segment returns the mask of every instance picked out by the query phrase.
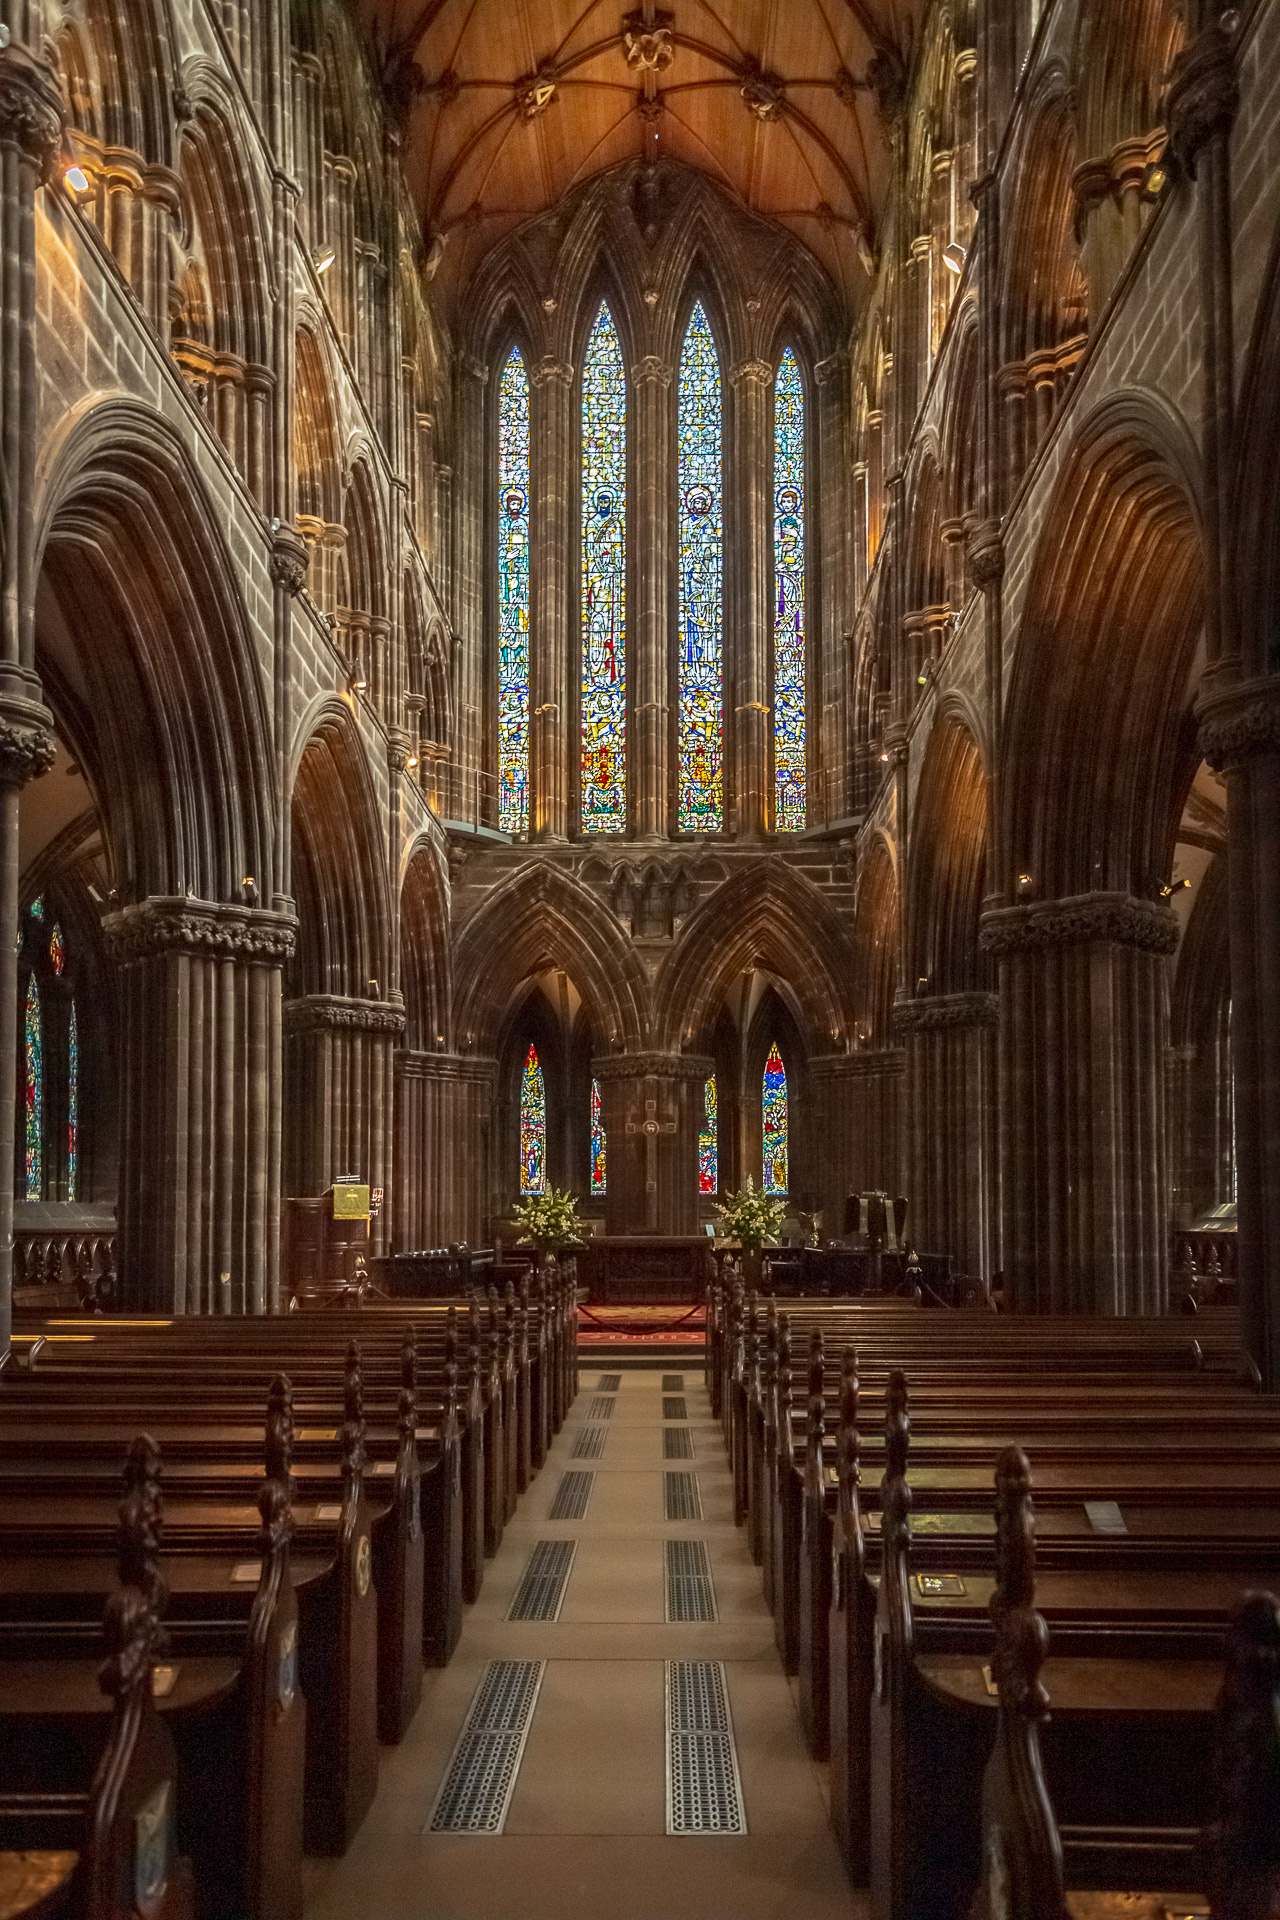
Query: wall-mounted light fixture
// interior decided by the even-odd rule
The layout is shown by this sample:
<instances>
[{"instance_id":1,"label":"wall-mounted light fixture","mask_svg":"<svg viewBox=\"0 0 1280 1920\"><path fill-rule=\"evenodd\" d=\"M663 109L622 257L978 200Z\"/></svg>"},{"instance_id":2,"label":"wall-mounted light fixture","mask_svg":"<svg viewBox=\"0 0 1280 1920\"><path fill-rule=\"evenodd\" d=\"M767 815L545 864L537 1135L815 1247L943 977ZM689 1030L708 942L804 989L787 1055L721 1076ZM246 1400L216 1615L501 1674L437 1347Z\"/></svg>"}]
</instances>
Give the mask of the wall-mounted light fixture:
<instances>
[{"instance_id":1,"label":"wall-mounted light fixture","mask_svg":"<svg viewBox=\"0 0 1280 1920\"><path fill-rule=\"evenodd\" d=\"M325 274L333 265L336 258L336 246L329 244L315 251L312 257L315 270L317 274Z\"/></svg>"},{"instance_id":2,"label":"wall-mounted light fixture","mask_svg":"<svg viewBox=\"0 0 1280 1920\"><path fill-rule=\"evenodd\" d=\"M882 751L879 757L881 762L888 763L890 756L888 750Z\"/></svg>"},{"instance_id":3,"label":"wall-mounted light fixture","mask_svg":"<svg viewBox=\"0 0 1280 1920\"><path fill-rule=\"evenodd\" d=\"M64 170L63 181L69 192L78 200L91 192L91 182L84 169L77 165L71 165Z\"/></svg>"},{"instance_id":4,"label":"wall-mounted light fixture","mask_svg":"<svg viewBox=\"0 0 1280 1920\"><path fill-rule=\"evenodd\" d=\"M349 676L349 685L354 692L365 692L368 684L366 671L362 659L357 658L351 668Z\"/></svg>"},{"instance_id":5,"label":"wall-mounted light fixture","mask_svg":"<svg viewBox=\"0 0 1280 1920\"><path fill-rule=\"evenodd\" d=\"M960 274L964 267L967 255L965 247L957 241L953 241L944 248L942 258L946 265L953 273Z\"/></svg>"},{"instance_id":6,"label":"wall-mounted light fixture","mask_svg":"<svg viewBox=\"0 0 1280 1920\"><path fill-rule=\"evenodd\" d=\"M1161 897L1167 900L1174 894L1190 887L1190 881L1184 877L1162 885L1159 890Z\"/></svg>"},{"instance_id":7,"label":"wall-mounted light fixture","mask_svg":"<svg viewBox=\"0 0 1280 1920\"><path fill-rule=\"evenodd\" d=\"M1020 897L1027 897L1032 893L1034 885L1033 875L1024 871L1017 876L1017 891Z\"/></svg>"}]
</instances>

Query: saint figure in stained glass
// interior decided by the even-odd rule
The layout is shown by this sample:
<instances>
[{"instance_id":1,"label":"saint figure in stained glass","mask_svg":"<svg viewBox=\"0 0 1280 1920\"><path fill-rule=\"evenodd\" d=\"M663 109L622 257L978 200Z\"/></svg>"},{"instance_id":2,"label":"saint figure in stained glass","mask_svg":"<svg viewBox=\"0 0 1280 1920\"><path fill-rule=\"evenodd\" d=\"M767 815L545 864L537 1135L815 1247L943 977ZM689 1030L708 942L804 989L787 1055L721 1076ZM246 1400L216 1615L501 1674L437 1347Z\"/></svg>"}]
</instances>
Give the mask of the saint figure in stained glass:
<instances>
[{"instance_id":1,"label":"saint figure in stained glass","mask_svg":"<svg viewBox=\"0 0 1280 1920\"><path fill-rule=\"evenodd\" d=\"M686 331L679 368L678 393L679 587L678 750L678 829L683 832L719 831L723 822L722 590L723 586L723 503L721 374L714 339L702 303L696 304Z\"/></svg>"},{"instance_id":2,"label":"saint figure in stained glass","mask_svg":"<svg viewBox=\"0 0 1280 1920\"><path fill-rule=\"evenodd\" d=\"M779 366L774 391L774 613L773 674L774 739L774 817L777 832L802 830L806 823L805 397L796 356L788 347Z\"/></svg>"},{"instance_id":3,"label":"saint figure in stained glass","mask_svg":"<svg viewBox=\"0 0 1280 1920\"><path fill-rule=\"evenodd\" d=\"M771 1048L763 1074L763 1187L767 1194L784 1194L788 1193L788 1099L786 1073L776 1042Z\"/></svg>"},{"instance_id":4,"label":"saint figure in stained glass","mask_svg":"<svg viewBox=\"0 0 1280 1920\"><path fill-rule=\"evenodd\" d=\"M500 828L513 833L524 833L528 825L529 725L530 497L530 402L527 369L519 349L513 347L503 369L498 392L498 534L497 539L499 630L498 715L498 807Z\"/></svg>"},{"instance_id":5,"label":"saint figure in stained glass","mask_svg":"<svg viewBox=\"0 0 1280 1920\"><path fill-rule=\"evenodd\" d=\"M591 1090L591 1171L590 1189L593 1194L604 1194L606 1190L606 1139L602 1120L601 1093L599 1081L593 1078Z\"/></svg>"},{"instance_id":6,"label":"saint figure in stained glass","mask_svg":"<svg viewBox=\"0 0 1280 1920\"><path fill-rule=\"evenodd\" d=\"M56 974L61 976L65 967L65 949L60 927L55 922L50 939L50 957Z\"/></svg>"},{"instance_id":7,"label":"saint figure in stained glass","mask_svg":"<svg viewBox=\"0 0 1280 1920\"><path fill-rule=\"evenodd\" d=\"M68 1041L68 1123L67 1156L68 1165L67 1200L74 1201L77 1196L78 1158L78 1022L74 1000L70 1006Z\"/></svg>"},{"instance_id":8,"label":"saint figure in stained glass","mask_svg":"<svg viewBox=\"0 0 1280 1920\"><path fill-rule=\"evenodd\" d=\"M29 982L24 1021L25 1056L25 1199L39 1201L42 1197L43 1173L44 1053L40 995L36 979L33 973Z\"/></svg>"},{"instance_id":9,"label":"saint figure in stained glass","mask_svg":"<svg viewBox=\"0 0 1280 1920\"><path fill-rule=\"evenodd\" d=\"M716 1078L713 1074L705 1081L704 1096L704 1123L699 1135L699 1175L700 1193L713 1195L718 1189L718 1122Z\"/></svg>"},{"instance_id":10,"label":"saint figure in stained glass","mask_svg":"<svg viewBox=\"0 0 1280 1920\"><path fill-rule=\"evenodd\" d=\"M625 832L626 823L626 390L621 348L609 309L602 305L590 336L583 367L582 418L581 750L581 823L585 832Z\"/></svg>"},{"instance_id":11,"label":"saint figure in stained glass","mask_svg":"<svg viewBox=\"0 0 1280 1920\"><path fill-rule=\"evenodd\" d=\"M546 1142L547 1132L545 1086L535 1046L530 1045L522 1076L520 1103L520 1190L522 1194L544 1193L546 1189Z\"/></svg>"}]
</instances>

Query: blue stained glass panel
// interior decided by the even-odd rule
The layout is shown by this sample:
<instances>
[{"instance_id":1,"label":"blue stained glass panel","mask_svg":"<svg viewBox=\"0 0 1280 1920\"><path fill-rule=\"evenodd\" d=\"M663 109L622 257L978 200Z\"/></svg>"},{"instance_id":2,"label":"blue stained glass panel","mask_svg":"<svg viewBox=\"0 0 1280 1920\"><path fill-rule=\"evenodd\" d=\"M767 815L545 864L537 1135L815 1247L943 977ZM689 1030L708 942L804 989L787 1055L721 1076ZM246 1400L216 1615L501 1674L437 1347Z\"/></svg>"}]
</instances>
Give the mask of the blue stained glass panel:
<instances>
[{"instance_id":1,"label":"blue stained glass panel","mask_svg":"<svg viewBox=\"0 0 1280 1920\"><path fill-rule=\"evenodd\" d=\"M44 1084L43 1032L40 998L37 982L32 973L26 998L24 1023L25 1059L25 1199L38 1201L42 1199Z\"/></svg>"},{"instance_id":2,"label":"blue stained glass panel","mask_svg":"<svg viewBox=\"0 0 1280 1920\"><path fill-rule=\"evenodd\" d=\"M704 1098L705 1102L704 1123L699 1136L699 1178L700 1192L707 1195L714 1194L718 1189L718 1113L716 1080L714 1074L705 1081Z\"/></svg>"},{"instance_id":3,"label":"blue stained glass panel","mask_svg":"<svg viewBox=\"0 0 1280 1920\"><path fill-rule=\"evenodd\" d=\"M544 1193L546 1189L546 1145L547 1131L545 1086L535 1047L530 1045L522 1076L520 1106L520 1190L522 1194Z\"/></svg>"},{"instance_id":4,"label":"blue stained glass panel","mask_svg":"<svg viewBox=\"0 0 1280 1920\"><path fill-rule=\"evenodd\" d=\"M601 307L589 340L584 361L582 402L581 821L585 832L624 832L626 825L626 393L624 368L617 332L607 306Z\"/></svg>"},{"instance_id":5,"label":"blue stained glass panel","mask_svg":"<svg viewBox=\"0 0 1280 1920\"><path fill-rule=\"evenodd\" d=\"M805 395L795 355L789 347L783 356L774 385L774 586L775 600L773 662L775 828L778 832L802 830L806 823Z\"/></svg>"},{"instance_id":6,"label":"blue stained glass panel","mask_svg":"<svg viewBox=\"0 0 1280 1920\"><path fill-rule=\"evenodd\" d=\"M508 832L524 833L528 824L530 662L529 657L530 563L530 388L524 360L518 348L513 348L504 365L498 394L498 571L499 627L498 722L499 825Z\"/></svg>"},{"instance_id":7,"label":"blue stained glass panel","mask_svg":"<svg viewBox=\"0 0 1280 1920\"><path fill-rule=\"evenodd\" d=\"M593 1194L604 1194L606 1190L606 1138L602 1120L601 1093L599 1081L593 1078L591 1092L591 1174L590 1189Z\"/></svg>"},{"instance_id":8,"label":"blue stained glass panel","mask_svg":"<svg viewBox=\"0 0 1280 1920\"><path fill-rule=\"evenodd\" d=\"M722 699L723 547L722 396L720 367L714 339L702 304L696 304L686 332L679 367L678 394L679 584L678 757L678 829L683 832L719 832L723 821L723 703Z\"/></svg>"},{"instance_id":9,"label":"blue stained glass panel","mask_svg":"<svg viewBox=\"0 0 1280 1920\"><path fill-rule=\"evenodd\" d=\"M776 1042L772 1047L766 1063L763 1078L763 1187L767 1194L786 1194L788 1190L788 1101L786 1073Z\"/></svg>"}]
</instances>

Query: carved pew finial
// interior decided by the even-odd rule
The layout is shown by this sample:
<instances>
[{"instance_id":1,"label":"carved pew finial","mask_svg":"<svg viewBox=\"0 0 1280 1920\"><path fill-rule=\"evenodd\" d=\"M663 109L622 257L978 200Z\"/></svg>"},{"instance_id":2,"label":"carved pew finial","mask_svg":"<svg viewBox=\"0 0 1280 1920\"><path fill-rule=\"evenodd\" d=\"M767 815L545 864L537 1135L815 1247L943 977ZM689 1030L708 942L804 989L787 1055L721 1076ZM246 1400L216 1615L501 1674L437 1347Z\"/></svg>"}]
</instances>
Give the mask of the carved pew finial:
<instances>
[{"instance_id":1,"label":"carved pew finial","mask_svg":"<svg viewBox=\"0 0 1280 1920\"><path fill-rule=\"evenodd\" d=\"M1215 1818L1202 1837L1213 1920L1275 1920L1280 1913L1280 1603L1271 1593L1249 1593L1236 1613L1227 1645L1226 1670L1217 1709L1215 1772Z\"/></svg>"},{"instance_id":2,"label":"carved pew finial","mask_svg":"<svg viewBox=\"0 0 1280 1920\"><path fill-rule=\"evenodd\" d=\"M348 1345L344 1375L344 1421L341 1436L342 1473L345 1485L358 1485L362 1478L365 1465L365 1424L360 1345L354 1340Z\"/></svg>"},{"instance_id":3,"label":"carved pew finial","mask_svg":"<svg viewBox=\"0 0 1280 1920\"><path fill-rule=\"evenodd\" d=\"M153 1437L143 1434L136 1437L129 1448L124 1471L124 1496L120 1507L119 1576L122 1585L138 1587L158 1620L167 1602L167 1587L160 1570L159 1550L162 1521L162 1499L160 1489L160 1450Z\"/></svg>"},{"instance_id":4,"label":"carved pew finial","mask_svg":"<svg viewBox=\"0 0 1280 1920\"><path fill-rule=\"evenodd\" d=\"M398 1430L402 1439L416 1440L418 1383L417 1328L411 1323L405 1328L401 1351L401 1383L398 1400Z\"/></svg>"},{"instance_id":5,"label":"carved pew finial","mask_svg":"<svg viewBox=\"0 0 1280 1920\"><path fill-rule=\"evenodd\" d=\"M982 1884L976 1909L981 1920L1065 1920L1062 1847L1042 1768L1038 1730L1048 1714L1049 1698L1038 1676L1048 1649L1048 1629L1035 1607L1034 1513L1029 1462L1020 1448L1010 1446L1001 1455L996 1466L996 1584L989 1607L995 1633L994 1670L999 1688L999 1721L996 1742L984 1773L982 1795Z\"/></svg>"},{"instance_id":6,"label":"carved pew finial","mask_svg":"<svg viewBox=\"0 0 1280 1920\"><path fill-rule=\"evenodd\" d=\"M293 1498L292 1460L295 1432L293 1415L291 1382L285 1374L279 1373L274 1378L269 1389L266 1425L265 1468L267 1480L282 1484L287 1500Z\"/></svg>"}]
</instances>

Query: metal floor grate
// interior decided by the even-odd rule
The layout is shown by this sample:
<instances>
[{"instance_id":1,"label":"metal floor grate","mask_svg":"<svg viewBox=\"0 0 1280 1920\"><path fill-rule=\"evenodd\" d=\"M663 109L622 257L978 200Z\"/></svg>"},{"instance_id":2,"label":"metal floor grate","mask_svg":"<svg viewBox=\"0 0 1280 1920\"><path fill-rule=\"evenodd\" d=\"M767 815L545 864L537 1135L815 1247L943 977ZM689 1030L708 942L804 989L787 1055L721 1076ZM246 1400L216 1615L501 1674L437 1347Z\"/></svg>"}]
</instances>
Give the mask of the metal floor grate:
<instances>
[{"instance_id":1,"label":"metal floor grate","mask_svg":"<svg viewBox=\"0 0 1280 1920\"><path fill-rule=\"evenodd\" d=\"M615 1393L620 1390L621 1380L621 1375L617 1373L600 1375L597 1385L597 1391L603 1393Z\"/></svg>"},{"instance_id":2,"label":"metal floor grate","mask_svg":"<svg viewBox=\"0 0 1280 1920\"><path fill-rule=\"evenodd\" d=\"M686 1428L667 1427L663 1429L663 1458L669 1460L694 1459L693 1435Z\"/></svg>"},{"instance_id":3,"label":"metal floor grate","mask_svg":"<svg viewBox=\"0 0 1280 1920\"><path fill-rule=\"evenodd\" d=\"M545 1669L544 1661L491 1661L476 1691L425 1831L497 1834L502 1832Z\"/></svg>"},{"instance_id":4,"label":"metal floor grate","mask_svg":"<svg viewBox=\"0 0 1280 1920\"><path fill-rule=\"evenodd\" d=\"M585 1418L590 1421L600 1421L612 1418L617 1401L613 1396L596 1396L590 1402L586 1410Z\"/></svg>"},{"instance_id":5,"label":"metal floor grate","mask_svg":"<svg viewBox=\"0 0 1280 1920\"><path fill-rule=\"evenodd\" d=\"M600 1459L609 1433L603 1426L588 1426L581 1429L578 1433L571 1450L571 1459Z\"/></svg>"},{"instance_id":6,"label":"metal floor grate","mask_svg":"<svg viewBox=\"0 0 1280 1920\"><path fill-rule=\"evenodd\" d=\"M558 1618L576 1550L576 1540L544 1540L536 1543L521 1579L506 1618L510 1621L528 1621L551 1622Z\"/></svg>"},{"instance_id":7,"label":"metal floor grate","mask_svg":"<svg viewBox=\"0 0 1280 1920\"><path fill-rule=\"evenodd\" d=\"M549 1511L549 1518L554 1520L581 1519L585 1517L593 1488L594 1473L582 1471L567 1471L563 1475Z\"/></svg>"},{"instance_id":8,"label":"metal floor grate","mask_svg":"<svg viewBox=\"0 0 1280 1920\"><path fill-rule=\"evenodd\" d=\"M666 1601L665 1618L670 1623L714 1622L718 1616L706 1541L677 1539L665 1542Z\"/></svg>"},{"instance_id":9,"label":"metal floor grate","mask_svg":"<svg viewBox=\"0 0 1280 1920\"><path fill-rule=\"evenodd\" d=\"M687 1472L669 1472L664 1473L664 1497L665 1517L667 1521L700 1521L703 1517L697 1474Z\"/></svg>"},{"instance_id":10,"label":"metal floor grate","mask_svg":"<svg viewBox=\"0 0 1280 1920\"><path fill-rule=\"evenodd\" d=\"M680 1374L667 1374L662 1377L661 1387L663 1393L681 1393L684 1389L684 1376Z\"/></svg>"},{"instance_id":11,"label":"metal floor grate","mask_svg":"<svg viewBox=\"0 0 1280 1920\"><path fill-rule=\"evenodd\" d=\"M667 1833L672 1834L746 1834L747 1827L723 1665L719 1662L666 1662L667 1798Z\"/></svg>"},{"instance_id":12,"label":"metal floor grate","mask_svg":"<svg viewBox=\"0 0 1280 1920\"><path fill-rule=\"evenodd\" d=\"M683 1421L688 1419L687 1402L683 1396L663 1398L663 1419L670 1421Z\"/></svg>"}]
</instances>

